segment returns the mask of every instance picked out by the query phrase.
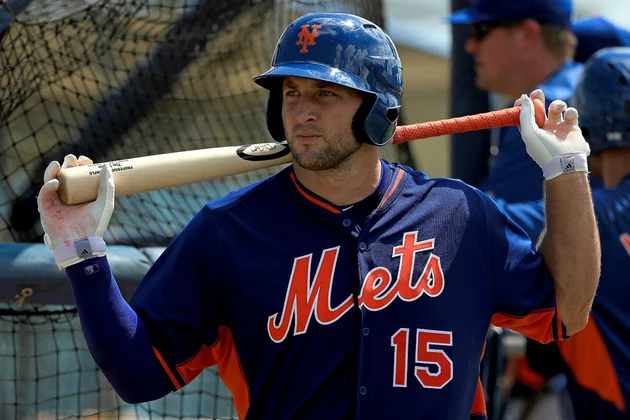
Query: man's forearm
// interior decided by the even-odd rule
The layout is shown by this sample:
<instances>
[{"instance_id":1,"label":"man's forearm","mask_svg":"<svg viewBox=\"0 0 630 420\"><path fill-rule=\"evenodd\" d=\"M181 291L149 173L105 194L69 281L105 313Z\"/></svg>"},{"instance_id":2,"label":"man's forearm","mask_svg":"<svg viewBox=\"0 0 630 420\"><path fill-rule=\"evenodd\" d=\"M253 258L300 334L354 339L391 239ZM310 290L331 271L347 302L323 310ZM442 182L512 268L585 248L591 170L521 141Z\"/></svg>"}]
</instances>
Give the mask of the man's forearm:
<instances>
[{"instance_id":1,"label":"man's forearm","mask_svg":"<svg viewBox=\"0 0 630 420\"><path fill-rule=\"evenodd\" d=\"M67 268L66 272L71 283L81 322L82 330L92 356L118 394L127 402L135 403L153 400L166 395L172 388L154 353L142 321L123 298L112 276L106 256L83 261Z\"/></svg>"},{"instance_id":2,"label":"man's forearm","mask_svg":"<svg viewBox=\"0 0 630 420\"><path fill-rule=\"evenodd\" d=\"M545 182L545 208L546 230L541 237L539 248L554 282L557 304L562 319L567 329L567 334L571 335L581 330L586 324L600 275L601 251L598 232L587 174L582 171L559 176Z\"/></svg>"}]
</instances>

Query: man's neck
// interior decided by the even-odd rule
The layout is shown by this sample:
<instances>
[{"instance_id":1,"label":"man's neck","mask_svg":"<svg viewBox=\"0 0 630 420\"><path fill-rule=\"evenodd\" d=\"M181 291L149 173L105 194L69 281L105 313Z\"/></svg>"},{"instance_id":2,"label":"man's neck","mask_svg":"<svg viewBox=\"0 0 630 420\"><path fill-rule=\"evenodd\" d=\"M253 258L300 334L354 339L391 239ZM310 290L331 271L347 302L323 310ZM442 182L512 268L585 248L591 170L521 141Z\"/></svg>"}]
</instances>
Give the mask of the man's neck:
<instances>
[{"instance_id":1,"label":"man's neck","mask_svg":"<svg viewBox=\"0 0 630 420\"><path fill-rule=\"evenodd\" d=\"M338 168L322 171L312 171L304 169L294 163L294 169L297 179L309 190L338 206L344 206L356 203L368 196L375 190L379 183L381 176L381 166L377 149L371 150L359 150L360 156L352 156Z\"/></svg>"},{"instance_id":2,"label":"man's neck","mask_svg":"<svg viewBox=\"0 0 630 420\"><path fill-rule=\"evenodd\" d=\"M619 186L624 179L630 175L630 149L626 148L621 149L610 149L602 152L602 178L605 188L615 188Z\"/></svg>"},{"instance_id":3,"label":"man's neck","mask_svg":"<svg viewBox=\"0 0 630 420\"><path fill-rule=\"evenodd\" d=\"M508 96L510 101L514 101L519 98L523 93L528 94L550 78L563 66L568 62L550 53L546 53L544 57L539 57L534 62L523 64L523 70L520 75L507 86L503 94Z\"/></svg>"}]
</instances>

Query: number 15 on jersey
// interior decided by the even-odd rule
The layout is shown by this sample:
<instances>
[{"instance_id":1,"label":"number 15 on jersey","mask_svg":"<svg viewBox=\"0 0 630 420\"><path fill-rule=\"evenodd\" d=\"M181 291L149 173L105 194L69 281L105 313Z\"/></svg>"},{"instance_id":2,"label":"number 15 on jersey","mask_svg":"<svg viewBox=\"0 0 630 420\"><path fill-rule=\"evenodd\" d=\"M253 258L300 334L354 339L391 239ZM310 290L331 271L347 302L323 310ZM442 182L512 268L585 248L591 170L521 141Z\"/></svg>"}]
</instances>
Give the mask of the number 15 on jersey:
<instances>
[{"instance_id":1,"label":"number 15 on jersey","mask_svg":"<svg viewBox=\"0 0 630 420\"><path fill-rule=\"evenodd\" d=\"M452 346L452 332L423 329L417 329L415 333L408 328L400 328L391 338L391 344L394 349L393 372L393 387L406 387L408 378L408 364L410 360L410 346L416 346L412 362L414 366L414 377L426 388L441 389L453 379L453 362L440 347L447 346Z\"/></svg>"}]
</instances>

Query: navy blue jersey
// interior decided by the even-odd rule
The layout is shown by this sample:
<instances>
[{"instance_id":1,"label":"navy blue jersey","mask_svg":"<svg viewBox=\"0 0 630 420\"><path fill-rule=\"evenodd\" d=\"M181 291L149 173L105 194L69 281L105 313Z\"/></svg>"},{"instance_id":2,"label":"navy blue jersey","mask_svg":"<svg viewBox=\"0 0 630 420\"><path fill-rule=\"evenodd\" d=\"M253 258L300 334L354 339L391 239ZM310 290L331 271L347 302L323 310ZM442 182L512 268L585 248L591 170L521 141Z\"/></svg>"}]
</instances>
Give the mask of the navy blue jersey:
<instances>
[{"instance_id":1,"label":"navy blue jersey","mask_svg":"<svg viewBox=\"0 0 630 420\"><path fill-rule=\"evenodd\" d=\"M216 364L222 379L233 395L239 418L362 419L404 418L461 419L470 417L478 382L479 364L490 322L519 331L542 342L562 338L564 328L556 309L553 287L540 254L534 250L528 236L483 193L453 179L433 179L396 164L383 163L388 183L379 203L366 219L359 222L349 213L313 193L299 183L291 167L263 181L207 204L163 253L140 284L131 302L146 328L155 353L177 389L192 381L203 369Z\"/></svg>"},{"instance_id":2,"label":"navy blue jersey","mask_svg":"<svg viewBox=\"0 0 630 420\"><path fill-rule=\"evenodd\" d=\"M492 197L504 199L509 203L538 200L542 200L542 193L543 177L541 168L528 154L518 128L514 126L500 128L499 134L498 154L493 160L491 167L485 179L480 183L479 188ZM558 99L566 102L571 98L583 66L579 63L569 62L563 66L551 77L545 82L537 87L544 92L546 101L545 110L552 101Z\"/></svg>"},{"instance_id":3,"label":"navy blue jersey","mask_svg":"<svg viewBox=\"0 0 630 420\"><path fill-rule=\"evenodd\" d=\"M627 412L630 401L630 307L628 303L630 288L628 281L630 270L630 176L619 187L612 189L595 188L592 192L596 216L599 228L602 251L601 275L590 318L584 330L572 336L569 341L557 343L569 373L576 414L580 419L609 418L618 418L619 412ZM530 236L537 237L543 228L543 202L502 205L507 214L517 223L523 226Z\"/></svg>"}]
</instances>

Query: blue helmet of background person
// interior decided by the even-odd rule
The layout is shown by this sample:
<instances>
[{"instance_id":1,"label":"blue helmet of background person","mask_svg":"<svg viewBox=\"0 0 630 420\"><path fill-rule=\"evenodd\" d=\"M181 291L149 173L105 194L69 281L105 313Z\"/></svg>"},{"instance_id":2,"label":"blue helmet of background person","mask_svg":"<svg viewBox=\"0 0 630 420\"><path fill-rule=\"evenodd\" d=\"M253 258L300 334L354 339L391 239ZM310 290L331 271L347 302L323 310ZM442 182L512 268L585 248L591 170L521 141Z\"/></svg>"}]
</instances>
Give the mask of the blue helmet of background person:
<instances>
[{"instance_id":1,"label":"blue helmet of background person","mask_svg":"<svg viewBox=\"0 0 630 420\"><path fill-rule=\"evenodd\" d=\"M612 47L599 50L588 59L586 63L571 103L579 111L579 123L584 135L590 146L592 154L596 154L606 149L622 147L630 147L630 47Z\"/></svg>"},{"instance_id":2,"label":"blue helmet of background person","mask_svg":"<svg viewBox=\"0 0 630 420\"><path fill-rule=\"evenodd\" d=\"M390 141L394 135L399 115L403 88L402 66L397 51L390 37L377 25L360 17L343 13L306 14L292 22L280 37L273 56L270 70L254 78L255 83L269 90L266 115L268 130L276 141L286 140L281 114L282 100L282 79L286 76L301 77L334 83L358 90L363 93L364 100L352 122L353 132L358 141L380 146Z\"/></svg>"},{"instance_id":3,"label":"blue helmet of background person","mask_svg":"<svg viewBox=\"0 0 630 420\"><path fill-rule=\"evenodd\" d=\"M572 26L572 30L578 41L574 56L574 60L578 62L585 63L593 53L603 48L622 46L630 46L630 31L601 16L589 16L576 21Z\"/></svg>"}]
</instances>

